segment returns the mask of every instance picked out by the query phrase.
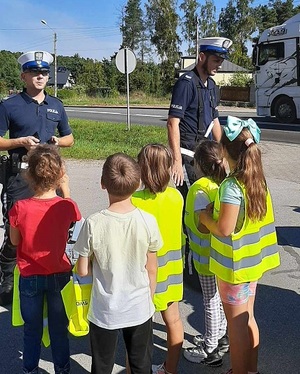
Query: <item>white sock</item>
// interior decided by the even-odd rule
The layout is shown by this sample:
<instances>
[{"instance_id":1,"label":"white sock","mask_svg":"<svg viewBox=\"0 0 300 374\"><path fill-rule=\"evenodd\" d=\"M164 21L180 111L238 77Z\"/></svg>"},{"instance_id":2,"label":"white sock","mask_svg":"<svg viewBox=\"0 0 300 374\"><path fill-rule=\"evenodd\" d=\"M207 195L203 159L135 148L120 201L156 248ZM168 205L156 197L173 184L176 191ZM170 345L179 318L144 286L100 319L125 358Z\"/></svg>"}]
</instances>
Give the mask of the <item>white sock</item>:
<instances>
[{"instance_id":1,"label":"white sock","mask_svg":"<svg viewBox=\"0 0 300 374\"><path fill-rule=\"evenodd\" d=\"M248 374L258 374L257 370L256 372L249 372L248 370Z\"/></svg>"}]
</instances>

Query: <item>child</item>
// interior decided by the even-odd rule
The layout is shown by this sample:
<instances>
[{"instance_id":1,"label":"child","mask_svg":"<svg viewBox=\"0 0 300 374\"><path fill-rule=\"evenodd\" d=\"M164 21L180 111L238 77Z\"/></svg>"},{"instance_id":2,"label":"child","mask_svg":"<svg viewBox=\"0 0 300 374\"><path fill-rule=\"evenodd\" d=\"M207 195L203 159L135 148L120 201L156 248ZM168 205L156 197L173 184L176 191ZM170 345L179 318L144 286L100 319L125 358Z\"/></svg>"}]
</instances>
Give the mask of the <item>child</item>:
<instances>
[{"instance_id":1,"label":"child","mask_svg":"<svg viewBox=\"0 0 300 374\"><path fill-rule=\"evenodd\" d=\"M21 313L24 323L23 373L38 373L38 364L40 356L43 327L43 306L45 297L47 304L49 330L55 373L70 373L70 357L67 325L68 321L65 311L60 291L68 282L70 278L71 265L65 253L66 244L68 237L68 231L72 222L82 219L76 204L70 199L57 196L56 189L60 187L69 196L68 178L64 176L65 171L63 162L56 146L44 144L37 146L28 153L28 168L25 175L34 193L32 198L17 201L9 212L10 228L10 235L12 243L17 246L17 263L20 273L20 280L19 284Z\"/></svg>"},{"instance_id":2,"label":"child","mask_svg":"<svg viewBox=\"0 0 300 374\"><path fill-rule=\"evenodd\" d=\"M119 329L122 329L132 374L151 374L152 342L152 317L154 313L154 306L152 300L156 284L157 261L156 252L163 246L157 222L153 216L135 207L131 202L131 195L139 187L141 174L139 164L130 157L121 153L117 153L108 157L103 166L103 171L101 181L102 188L107 189L109 200L109 207L86 218L74 249L79 253L77 268L79 275L84 276L88 274L88 267L92 254L93 285L91 299L91 304L88 314L88 318L90 322L90 337L92 353L92 364L91 373L109 374L113 371L115 352Z\"/></svg>"},{"instance_id":3,"label":"child","mask_svg":"<svg viewBox=\"0 0 300 374\"><path fill-rule=\"evenodd\" d=\"M258 373L257 366L259 339L259 332L254 315L254 305L257 282L265 271L278 267L280 262L278 250L271 197L264 176L260 151L257 144L260 139L260 130L252 119L244 121L234 117L228 117L227 124L224 128L224 133L221 140L230 169L230 174L221 184L214 204L213 217L210 208L200 212L200 222L206 226L211 232L211 246L210 269L217 277L219 291L227 319L230 344L230 354L232 368L226 373L241 374L253 374Z\"/></svg>"},{"instance_id":4,"label":"child","mask_svg":"<svg viewBox=\"0 0 300 374\"><path fill-rule=\"evenodd\" d=\"M194 266L198 274L200 283L202 290L205 319L205 335L194 336L194 341L198 346L193 348L188 348L184 350L184 357L188 360L195 363L203 363L210 366L222 366L222 355L229 350L228 338L226 334L227 323L218 290L215 275L209 271L210 241L210 233L203 224L198 227L199 217L199 212L209 204L213 202L218 190L218 186L226 176L226 171L224 163L222 145L215 141L205 140L198 145L195 151L194 159L196 168L200 171L203 177L196 181L190 188L187 195L185 211L185 223L189 239L190 247L192 251Z\"/></svg>"},{"instance_id":5,"label":"child","mask_svg":"<svg viewBox=\"0 0 300 374\"><path fill-rule=\"evenodd\" d=\"M149 144L142 148L138 156L138 162L141 167L141 179L145 189L134 193L132 201L134 205L152 214L156 217L164 243L163 247L157 253L158 259L157 285L154 300L156 311L160 311L167 328L167 345L168 349L166 359L164 363L158 366L153 365L152 369L154 374L176 373L181 351L183 340L183 327L179 312L178 301L182 300L183 292L183 277L182 242L182 221L183 199L179 191L174 188L168 186L170 179L170 174L173 163L173 158L169 149L162 145L158 144Z\"/></svg>"}]
</instances>

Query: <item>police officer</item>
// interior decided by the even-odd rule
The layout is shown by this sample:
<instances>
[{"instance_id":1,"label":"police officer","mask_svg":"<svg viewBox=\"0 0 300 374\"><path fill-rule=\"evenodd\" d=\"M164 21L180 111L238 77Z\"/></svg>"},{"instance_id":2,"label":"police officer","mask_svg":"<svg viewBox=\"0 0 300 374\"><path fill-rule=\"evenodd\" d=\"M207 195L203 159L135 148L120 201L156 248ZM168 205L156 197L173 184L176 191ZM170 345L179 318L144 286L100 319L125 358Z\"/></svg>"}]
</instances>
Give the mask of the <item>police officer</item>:
<instances>
[{"instance_id":1,"label":"police officer","mask_svg":"<svg viewBox=\"0 0 300 374\"><path fill-rule=\"evenodd\" d=\"M194 150L196 145L205 135L218 141L220 140L222 131L218 117L218 112L217 107L219 99L218 91L214 81L211 77L216 74L225 58L227 58L228 50L232 43L232 41L226 38L217 37L201 38L200 43L198 61L194 69L191 71L182 75L174 85L167 124L168 132L169 145L174 154L175 161L172 173L173 180L185 197L188 185L191 185L197 179L190 157L181 154L180 147L190 150ZM184 184L184 167L188 178ZM211 124L212 126L212 133L206 134Z\"/></svg>"},{"instance_id":2,"label":"police officer","mask_svg":"<svg viewBox=\"0 0 300 374\"><path fill-rule=\"evenodd\" d=\"M20 174L21 169L26 166L24 157L30 148L39 143L52 143L62 147L73 146L74 140L62 102L58 99L47 94L44 89L49 79L50 64L54 61L52 55L44 51L31 51L21 55L18 60L21 66L21 77L25 86L24 91L9 98L0 103L0 151L8 151L9 157L6 173L6 180L2 181L3 185L1 197L3 218L5 228L4 239L0 252L0 305L7 305L11 303L13 287L13 272L16 261L16 249L11 243L9 237L9 227L7 213L15 201L30 197L32 193ZM3 138L8 130L10 138Z\"/></svg>"}]
</instances>

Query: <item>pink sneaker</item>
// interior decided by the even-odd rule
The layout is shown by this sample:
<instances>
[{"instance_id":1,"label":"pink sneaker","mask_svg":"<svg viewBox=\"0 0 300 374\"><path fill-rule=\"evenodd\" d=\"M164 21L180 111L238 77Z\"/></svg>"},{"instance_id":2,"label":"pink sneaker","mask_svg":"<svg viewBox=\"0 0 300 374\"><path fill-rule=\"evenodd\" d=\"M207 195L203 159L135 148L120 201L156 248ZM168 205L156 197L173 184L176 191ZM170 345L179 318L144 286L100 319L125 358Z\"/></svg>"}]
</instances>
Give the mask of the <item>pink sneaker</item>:
<instances>
[{"instance_id":1,"label":"pink sneaker","mask_svg":"<svg viewBox=\"0 0 300 374\"><path fill-rule=\"evenodd\" d=\"M167 373L164 366L164 363L163 363L159 365L152 365L152 373L155 374L165 374Z\"/></svg>"}]
</instances>

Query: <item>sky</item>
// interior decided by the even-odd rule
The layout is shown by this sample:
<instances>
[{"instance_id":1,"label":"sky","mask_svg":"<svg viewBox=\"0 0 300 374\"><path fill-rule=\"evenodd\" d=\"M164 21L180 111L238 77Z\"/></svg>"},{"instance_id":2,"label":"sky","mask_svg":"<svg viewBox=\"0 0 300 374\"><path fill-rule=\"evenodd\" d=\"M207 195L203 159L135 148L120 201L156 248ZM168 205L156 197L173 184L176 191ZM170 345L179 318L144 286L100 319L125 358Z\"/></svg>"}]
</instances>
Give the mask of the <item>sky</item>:
<instances>
[{"instance_id":1,"label":"sky","mask_svg":"<svg viewBox=\"0 0 300 374\"><path fill-rule=\"evenodd\" d=\"M119 27L122 8L128 2L124 0L11 0L1 0L0 27L0 50L7 50L13 52L25 52L33 50L44 50L54 53L54 31L57 35L57 55L72 56L77 53L82 57L95 59L100 61L104 58L110 59L112 55L119 50L121 42L121 35ZM227 1L221 0L215 0L218 15L222 6L226 5ZM254 0L254 6L258 3L267 3L267 0ZM48 26L42 24L40 20L45 20ZM143 5L147 0L142 0ZM182 52L185 53L183 45Z\"/></svg>"}]
</instances>

